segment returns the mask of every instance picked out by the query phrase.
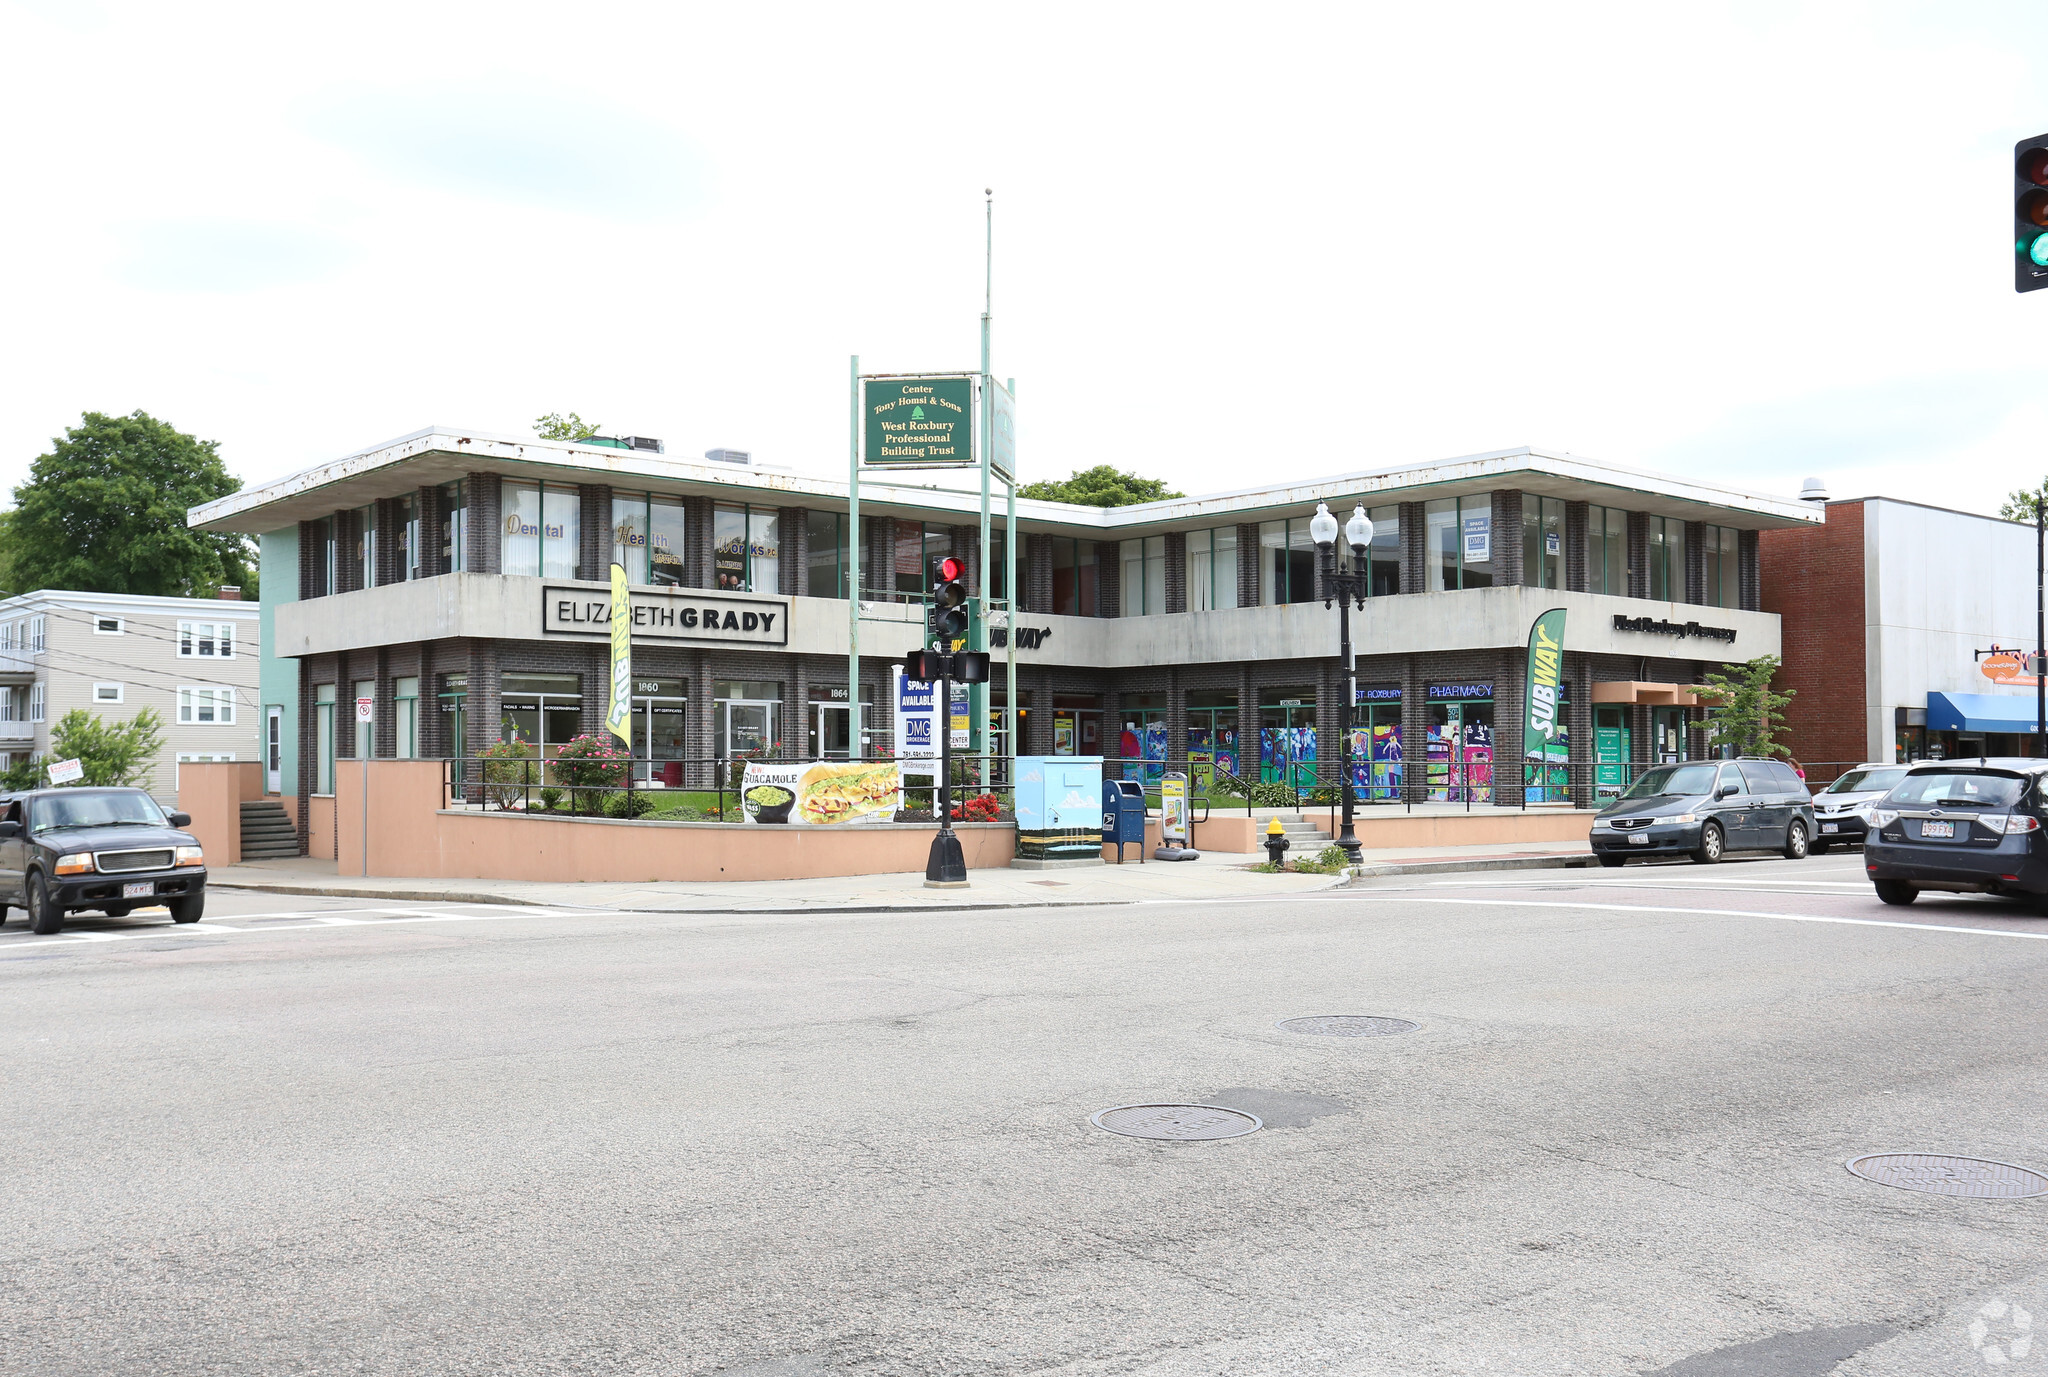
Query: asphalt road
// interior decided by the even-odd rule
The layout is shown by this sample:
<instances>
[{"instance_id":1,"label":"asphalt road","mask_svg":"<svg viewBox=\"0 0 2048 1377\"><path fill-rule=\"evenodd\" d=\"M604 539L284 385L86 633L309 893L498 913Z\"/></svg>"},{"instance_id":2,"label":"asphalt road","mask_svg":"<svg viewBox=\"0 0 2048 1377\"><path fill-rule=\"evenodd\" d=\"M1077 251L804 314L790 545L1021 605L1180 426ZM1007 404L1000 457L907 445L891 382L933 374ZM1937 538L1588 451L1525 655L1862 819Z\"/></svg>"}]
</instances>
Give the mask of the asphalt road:
<instances>
[{"instance_id":1,"label":"asphalt road","mask_svg":"<svg viewBox=\"0 0 2048 1377\"><path fill-rule=\"evenodd\" d=\"M248 1373L1215 1374L1913 1374L2048 1369L2048 1201L1958 1201L1864 1182L1843 1166L1863 1152L1941 1150L2048 1168L2042 1041L2048 922L1982 899L1877 905L1853 853L1805 861L1407 878L1316 898L996 912L722 918L216 895L196 931L141 914L35 939L16 913L0 934L0 1151L0 1373ZM1262 1116L1265 1128L1228 1141L1154 1144L1091 1127L1097 1109L1159 1100L1223 1104ZM1278 1019L1329 1012L1392 1015L1421 1025L1400 1036L1336 1039L1281 1032Z\"/></svg>"}]
</instances>

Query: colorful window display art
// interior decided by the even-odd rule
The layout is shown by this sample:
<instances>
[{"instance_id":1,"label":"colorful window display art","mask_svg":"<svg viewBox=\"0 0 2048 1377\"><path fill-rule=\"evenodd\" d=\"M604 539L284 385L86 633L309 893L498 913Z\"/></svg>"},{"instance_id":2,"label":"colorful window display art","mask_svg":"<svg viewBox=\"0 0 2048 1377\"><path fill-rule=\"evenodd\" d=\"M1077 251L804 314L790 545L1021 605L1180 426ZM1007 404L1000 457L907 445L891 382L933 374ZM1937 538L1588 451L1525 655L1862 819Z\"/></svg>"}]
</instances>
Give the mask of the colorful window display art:
<instances>
[{"instance_id":1,"label":"colorful window display art","mask_svg":"<svg viewBox=\"0 0 2048 1377\"><path fill-rule=\"evenodd\" d=\"M1219 774L1233 780L1240 774L1240 757L1235 712L1232 707L1227 720L1191 724L1187 729L1187 749L1194 789L1197 794L1206 794L1215 787ZM1224 716L1220 710L1214 716L1220 719Z\"/></svg>"},{"instance_id":2,"label":"colorful window display art","mask_svg":"<svg viewBox=\"0 0 2048 1377\"><path fill-rule=\"evenodd\" d=\"M1433 801L1491 802L1493 795L1494 721L1491 683L1436 684L1428 686L1425 774L1428 798Z\"/></svg>"},{"instance_id":3,"label":"colorful window display art","mask_svg":"<svg viewBox=\"0 0 2048 1377\"><path fill-rule=\"evenodd\" d=\"M1351 771L1356 797L1370 801L1399 801L1402 776L1401 686L1397 685L1360 685L1356 691L1351 747Z\"/></svg>"}]
</instances>

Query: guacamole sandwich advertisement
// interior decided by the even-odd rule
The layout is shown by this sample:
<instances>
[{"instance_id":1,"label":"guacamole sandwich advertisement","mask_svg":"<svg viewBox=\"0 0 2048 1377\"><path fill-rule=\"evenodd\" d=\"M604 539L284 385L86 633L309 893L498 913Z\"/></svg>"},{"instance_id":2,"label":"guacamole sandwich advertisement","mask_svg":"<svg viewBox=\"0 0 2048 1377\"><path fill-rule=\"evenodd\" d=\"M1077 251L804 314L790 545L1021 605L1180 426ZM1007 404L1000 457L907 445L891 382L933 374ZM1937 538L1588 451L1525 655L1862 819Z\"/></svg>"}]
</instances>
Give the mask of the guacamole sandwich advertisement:
<instances>
[{"instance_id":1,"label":"guacamole sandwich advertisement","mask_svg":"<svg viewBox=\"0 0 2048 1377\"><path fill-rule=\"evenodd\" d=\"M901 804L902 778L897 762L816 762L810 763L749 761L744 771L741 790L742 809L749 824L837 825L891 821Z\"/></svg>"}]
</instances>

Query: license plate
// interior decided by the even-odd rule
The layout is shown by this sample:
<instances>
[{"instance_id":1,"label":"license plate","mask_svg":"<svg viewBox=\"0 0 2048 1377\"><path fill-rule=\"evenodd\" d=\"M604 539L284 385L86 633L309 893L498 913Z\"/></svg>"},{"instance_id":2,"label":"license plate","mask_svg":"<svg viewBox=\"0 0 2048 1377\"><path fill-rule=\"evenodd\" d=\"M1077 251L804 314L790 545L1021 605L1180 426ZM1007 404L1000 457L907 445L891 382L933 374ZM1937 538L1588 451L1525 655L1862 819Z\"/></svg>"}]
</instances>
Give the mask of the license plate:
<instances>
[{"instance_id":1,"label":"license plate","mask_svg":"<svg viewBox=\"0 0 2048 1377\"><path fill-rule=\"evenodd\" d=\"M154 882L140 882L123 884L122 898L137 898L154 897Z\"/></svg>"},{"instance_id":2,"label":"license plate","mask_svg":"<svg viewBox=\"0 0 2048 1377\"><path fill-rule=\"evenodd\" d=\"M1629 836L1630 845L1646 845L1650 844L1651 839L1648 835L1640 834Z\"/></svg>"},{"instance_id":3,"label":"license plate","mask_svg":"<svg viewBox=\"0 0 2048 1377\"><path fill-rule=\"evenodd\" d=\"M1924 821L1921 826L1921 837L1926 838L1954 838L1954 823L1946 821Z\"/></svg>"},{"instance_id":4,"label":"license plate","mask_svg":"<svg viewBox=\"0 0 2048 1377\"><path fill-rule=\"evenodd\" d=\"M1839 831L1839 824L1835 823L1823 823L1820 830L1824 833L1835 833Z\"/></svg>"}]
</instances>

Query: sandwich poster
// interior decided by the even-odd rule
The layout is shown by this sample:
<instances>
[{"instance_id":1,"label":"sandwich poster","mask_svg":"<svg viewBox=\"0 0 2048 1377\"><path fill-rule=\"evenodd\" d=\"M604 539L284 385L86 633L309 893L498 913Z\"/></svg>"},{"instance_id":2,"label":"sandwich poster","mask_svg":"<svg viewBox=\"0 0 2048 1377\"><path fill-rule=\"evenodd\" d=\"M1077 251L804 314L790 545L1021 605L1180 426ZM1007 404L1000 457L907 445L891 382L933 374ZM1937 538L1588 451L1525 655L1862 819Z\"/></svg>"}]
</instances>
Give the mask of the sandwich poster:
<instances>
[{"instance_id":1,"label":"sandwich poster","mask_svg":"<svg viewBox=\"0 0 2048 1377\"><path fill-rule=\"evenodd\" d=\"M748 761L742 780L741 802L746 822L776 825L835 825L891 821L901 804L902 776L897 762L836 762L796 763Z\"/></svg>"}]
</instances>

